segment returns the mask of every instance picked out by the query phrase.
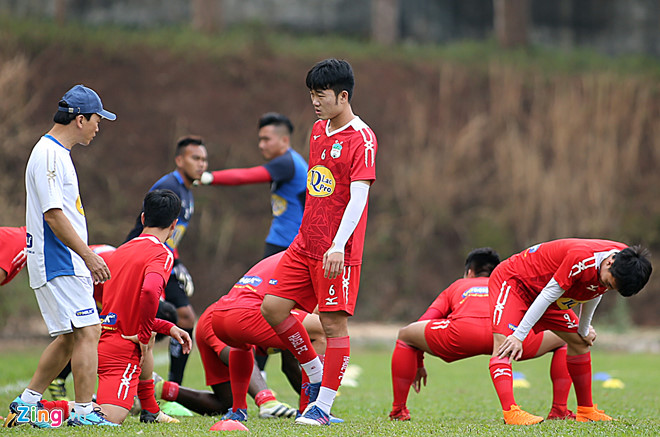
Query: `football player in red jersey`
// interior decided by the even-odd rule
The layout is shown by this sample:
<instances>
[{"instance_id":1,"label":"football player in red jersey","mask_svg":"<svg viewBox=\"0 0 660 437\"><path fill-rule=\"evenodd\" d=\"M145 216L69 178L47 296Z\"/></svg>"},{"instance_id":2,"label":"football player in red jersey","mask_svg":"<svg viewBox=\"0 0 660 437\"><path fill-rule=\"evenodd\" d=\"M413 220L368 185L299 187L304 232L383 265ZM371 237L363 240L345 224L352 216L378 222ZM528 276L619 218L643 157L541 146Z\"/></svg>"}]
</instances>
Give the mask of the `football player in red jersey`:
<instances>
[{"instance_id":1,"label":"football player in red jersey","mask_svg":"<svg viewBox=\"0 0 660 437\"><path fill-rule=\"evenodd\" d=\"M171 190L156 190L148 192L144 200L144 211L142 217L144 228L141 234L121 246L108 257L108 264L113 274L112 279L104 284L102 295L102 332L98 350L99 359L98 372L99 378L97 402L110 422L122 423L128 414L138 390L138 379L144 361L147 357L152 331L172 336L181 344L187 354L190 350L192 342L188 333L171 323L155 318L159 299L173 267L173 254L163 243L170 237L175 228L181 205L179 197ZM150 397L154 405L142 405L142 409L158 415L160 411L153 397L153 382L144 386L151 389Z\"/></svg>"},{"instance_id":2,"label":"football player in red jersey","mask_svg":"<svg viewBox=\"0 0 660 437\"><path fill-rule=\"evenodd\" d=\"M376 137L371 129L353 113L350 102L355 82L351 65L344 60L328 59L316 64L307 74L306 83L318 121L314 124L311 132L305 208L299 233L285 253L275 271L262 306L263 315L288 348L300 362L310 380L310 404L295 423L315 425L329 424L331 408L350 357L350 342L348 334L348 317L353 314L358 292L367 215L368 191L375 178ZM327 339L325 368L316 354L302 325L290 312L296 306L310 312L317 306Z\"/></svg>"},{"instance_id":3,"label":"football player in red jersey","mask_svg":"<svg viewBox=\"0 0 660 437\"><path fill-rule=\"evenodd\" d=\"M25 265L27 260L26 249L26 226L21 227L0 227L0 286L8 283L20 272Z\"/></svg>"},{"instance_id":4,"label":"football player in red jersey","mask_svg":"<svg viewBox=\"0 0 660 437\"><path fill-rule=\"evenodd\" d=\"M425 352L449 362L480 355L491 355L493 345L488 294L488 277L499 262L499 255L489 247L472 250L466 260L463 279L457 280L441 293L418 321L400 329L392 359L393 408L389 415L392 420L411 420L406 404L411 385L419 393L422 383L426 385L427 373L423 363L423 357ZM563 419L576 417L566 406L571 383L566 364L566 345L558 336L548 330L537 334L531 332L524 342L525 350L523 359L535 358L553 350L550 373L553 384L553 402L548 419Z\"/></svg>"},{"instance_id":5,"label":"football player in red jersey","mask_svg":"<svg viewBox=\"0 0 660 437\"><path fill-rule=\"evenodd\" d=\"M258 369L254 366L253 345L261 350L285 349L284 344L261 314L260 309L271 276L283 253L279 252L261 261L251 268L232 288L228 293L206 309L197 325L196 340L206 375L206 384L212 387L213 393L196 391L179 386L172 382L164 382L161 397L166 400L174 400L202 414L216 414L231 407L224 419L243 421L247 419L246 393L251 394L260 410L259 417L293 417L296 410L278 401L265 384ZM302 322L311 338L315 338L314 345L318 353L324 353L325 337L317 315L295 310L291 314ZM300 392L301 378L298 362L285 350L282 357L288 356L295 371L284 371L296 391Z\"/></svg>"},{"instance_id":6,"label":"football player in red jersey","mask_svg":"<svg viewBox=\"0 0 660 437\"><path fill-rule=\"evenodd\" d=\"M613 419L596 408L592 401L590 348L596 337L595 331L589 329L595 309L604 293L609 290L617 290L622 296L631 296L639 292L647 283L652 270L647 251L638 246L628 247L624 244L606 240L570 238L551 241L535 245L500 263L491 276L489 282L489 295L493 336L493 349L489 367L491 376L503 409L506 424L529 425L541 422L542 418L523 411L515 402L513 395L511 359L518 360L523 356L525 339L531 331L551 330L567 343L567 365L577 397L577 421L608 421ZM572 308L581 303L581 310L579 320Z\"/></svg>"}]
</instances>

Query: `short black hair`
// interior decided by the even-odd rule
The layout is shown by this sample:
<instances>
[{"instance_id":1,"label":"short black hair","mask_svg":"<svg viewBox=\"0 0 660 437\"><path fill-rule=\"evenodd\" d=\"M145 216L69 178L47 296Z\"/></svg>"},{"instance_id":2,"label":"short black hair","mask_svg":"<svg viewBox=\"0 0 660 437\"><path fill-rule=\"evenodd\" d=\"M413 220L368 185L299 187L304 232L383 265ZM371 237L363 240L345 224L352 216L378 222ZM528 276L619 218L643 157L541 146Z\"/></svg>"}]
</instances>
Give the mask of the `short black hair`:
<instances>
[{"instance_id":1,"label":"short black hair","mask_svg":"<svg viewBox=\"0 0 660 437\"><path fill-rule=\"evenodd\" d=\"M626 248L619 252L614 256L614 260L610 268L610 272L616 281L617 291L623 296L628 297L638 293L647 283L652 272L652 266L649 258L650 254L648 250L638 245Z\"/></svg>"},{"instance_id":2,"label":"short black hair","mask_svg":"<svg viewBox=\"0 0 660 437\"><path fill-rule=\"evenodd\" d=\"M278 127L285 127L287 130L290 136L293 132L294 128L289 118L282 114L274 112L269 112L262 115L259 120L258 127L260 129L266 126L272 125Z\"/></svg>"},{"instance_id":3,"label":"short black hair","mask_svg":"<svg viewBox=\"0 0 660 437\"><path fill-rule=\"evenodd\" d=\"M465 262L465 274L471 269L474 273L476 277L489 277L496 266L501 262L498 254L493 248L488 247L473 249L468 255Z\"/></svg>"},{"instance_id":4,"label":"short black hair","mask_svg":"<svg viewBox=\"0 0 660 437\"><path fill-rule=\"evenodd\" d=\"M306 84L309 90L323 90L332 89L337 97L343 90L347 91L349 103L351 99L355 83L353 71L351 65L346 61L332 58L318 62L308 73L306 79Z\"/></svg>"},{"instance_id":5,"label":"short black hair","mask_svg":"<svg viewBox=\"0 0 660 437\"><path fill-rule=\"evenodd\" d=\"M88 121L91 119L92 113L78 114L70 113L58 110L53 116L53 120L56 124L67 125L79 115L83 115ZM68 103L62 99L58 105L65 108L69 107Z\"/></svg>"},{"instance_id":6,"label":"short black hair","mask_svg":"<svg viewBox=\"0 0 660 437\"><path fill-rule=\"evenodd\" d=\"M179 215L181 207L181 200L173 191L165 189L158 189L149 192L145 197L143 206L144 220L144 227L154 227L162 229L168 228Z\"/></svg>"},{"instance_id":7,"label":"short black hair","mask_svg":"<svg viewBox=\"0 0 660 437\"><path fill-rule=\"evenodd\" d=\"M177 140L176 147L176 157L182 154L184 149L189 145L195 145L204 146L204 140L201 136L193 135L188 135L181 137Z\"/></svg>"}]
</instances>

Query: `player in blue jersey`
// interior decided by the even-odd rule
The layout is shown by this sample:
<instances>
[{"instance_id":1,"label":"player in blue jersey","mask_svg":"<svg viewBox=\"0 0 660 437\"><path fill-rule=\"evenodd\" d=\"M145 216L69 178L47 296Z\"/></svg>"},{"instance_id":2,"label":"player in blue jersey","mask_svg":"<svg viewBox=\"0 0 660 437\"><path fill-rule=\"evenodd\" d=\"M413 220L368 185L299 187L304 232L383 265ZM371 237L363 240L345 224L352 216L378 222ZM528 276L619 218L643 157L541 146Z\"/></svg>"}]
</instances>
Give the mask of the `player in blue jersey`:
<instances>
[{"instance_id":1,"label":"player in blue jersey","mask_svg":"<svg viewBox=\"0 0 660 437\"><path fill-rule=\"evenodd\" d=\"M302 219L306 191L307 163L303 157L291 147L292 123L286 116L278 113L271 112L263 115L259 120L258 147L267 163L256 167L246 168L228 169L204 173L199 181L203 184L220 185L239 185L261 183L271 183L271 192L272 220L270 230L266 238L263 258L285 250L293 240L299 229Z\"/></svg>"},{"instance_id":2,"label":"player in blue jersey","mask_svg":"<svg viewBox=\"0 0 660 437\"><path fill-rule=\"evenodd\" d=\"M181 200L181 210L174 233L165 243L167 247L171 249L175 258L173 270L165 289L165 299L176 307L178 319L176 324L192 336L196 317L193 309L189 301L189 297L194 290L192 280L187 270L179 258L177 249L185 233L190 220L194 211L194 199L191 189L194 182L199 179L207 168L207 151L202 138L198 136L190 135L180 138L177 142L175 159L176 169L160 178L149 190L168 189L177 194ZM170 341L170 369L168 379L181 384L188 356L182 353L181 345L175 341ZM142 233L142 224L139 214L135 226L128 236L127 241Z\"/></svg>"}]
</instances>

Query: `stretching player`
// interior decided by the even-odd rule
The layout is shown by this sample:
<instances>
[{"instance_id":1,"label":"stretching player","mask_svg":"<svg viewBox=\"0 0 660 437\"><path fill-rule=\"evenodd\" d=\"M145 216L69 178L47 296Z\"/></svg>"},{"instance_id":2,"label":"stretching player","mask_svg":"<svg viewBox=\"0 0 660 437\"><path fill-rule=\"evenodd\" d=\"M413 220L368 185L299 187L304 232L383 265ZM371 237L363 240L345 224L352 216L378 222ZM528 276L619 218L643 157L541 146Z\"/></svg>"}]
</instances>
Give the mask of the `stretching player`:
<instances>
[{"instance_id":1,"label":"stretching player","mask_svg":"<svg viewBox=\"0 0 660 437\"><path fill-rule=\"evenodd\" d=\"M142 408L157 416L160 410L154 399L153 382L138 386L138 378L141 372L141 368L152 355L148 351L153 331L169 335L182 345L183 353L188 353L193 343L187 332L173 324L155 318L159 298L170 275L173 264L173 255L163 243L174 233L182 203L175 193L169 190L155 190L149 192L144 199L142 216L143 230L139 236L122 245L108 257L108 265L113 273L113 279L104 284L102 296L103 329L98 349L99 354L97 403L111 422L122 423L128 414L138 389L152 390L144 399L151 399L153 405L142 404Z\"/></svg>"},{"instance_id":2,"label":"stretching player","mask_svg":"<svg viewBox=\"0 0 660 437\"><path fill-rule=\"evenodd\" d=\"M647 282L652 270L647 251L638 246L630 247L614 241L590 239L560 239L536 245L502 262L494 271L489 280L489 296L493 336L493 349L489 367L491 376L503 410L506 424L529 425L541 422L543 418L523 411L514 401L511 360L520 360L525 352L523 343L532 331L551 330L567 343L567 365L577 397L576 421L609 421L613 419L597 408L592 400L590 348L596 337L595 331L589 329L595 309L604 293L609 290L617 290L622 296L631 296L639 292ZM581 303L581 312L579 321L572 308Z\"/></svg>"},{"instance_id":3,"label":"stretching player","mask_svg":"<svg viewBox=\"0 0 660 437\"><path fill-rule=\"evenodd\" d=\"M303 157L291 147L292 123L285 115L271 112L265 114L259 119L258 146L264 158L268 161L266 164L250 168L228 169L204 173L200 179L201 184L222 185L239 185L261 183L271 183L271 193L272 221L268 236L266 237L263 258L285 250L290 245L297 233L301 224L304 206L307 164Z\"/></svg>"},{"instance_id":4,"label":"stretching player","mask_svg":"<svg viewBox=\"0 0 660 437\"><path fill-rule=\"evenodd\" d=\"M279 253L263 260L248 271L234 286L229 293L207 308L198 321L196 332L196 339L206 376L206 384L212 388L213 392L193 390L170 382L163 382L161 398L170 401L175 401L201 414L223 414L234 405L227 417L242 421L247 418L246 392L252 396L260 410L259 417L290 417L296 414L296 410L278 401L266 385L253 361L252 344L257 345L261 351L270 348L283 349L281 341L261 316L260 308L269 278L282 255ZM314 346L322 355L325 347L325 338L317 315L296 311L296 316L300 319L314 341ZM301 393L300 368L290 352L284 350L282 357L283 370L296 392ZM236 337L242 349L230 348L227 343L237 344ZM220 329L220 337L216 334Z\"/></svg>"},{"instance_id":5,"label":"stretching player","mask_svg":"<svg viewBox=\"0 0 660 437\"><path fill-rule=\"evenodd\" d=\"M392 382L394 399L393 408L389 415L391 420L411 420L406 404L410 387L419 393L422 381L426 386L427 373L423 363L424 352L440 358L446 362L450 362L478 355L491 355L493 344L488 297L488 278L493 270L499 263L499 255L489 247L472 250L466 259L464 276L452 284L440 294L418 321L410 324L400 330L392 358ZM566 345L559 337L548 330L537 334L531 333L524 342L525 350L522 359L538 357L553 350L550 374L553 385L553 404L547 419L567 419L576 417L566 406L571 380L566 367Z\"/></svg>"},{"instance_id":6,"label":"stretching player","mask_svg":"<svg viewBox=\"0 0 660 437\"><path fill-rule=\"evenodd\" d=\"M358 292L367 215L368 191L375 178L376 137L371 129L358 117L354 115L350 103L354 86L354 74L348 62L335 59L327 59L316 64L307 74L306 83L318 119L311 131L306 204L300 231L282 258L275 271L262 306L262 313L286 346L300 362L310 381L310 403L295 423L314 425L328 425L330 412L350 357L350 340L348 334L348 317L353 314ZM289 312L296 306L310 312L317 306L327 339L325 369L314 350L302 324Z\"/></svg>"},{"instance_id":7,"label":"stretching player","mask_svg":"<svg viewBox=\"0 0 660 437\"><path fill-rule=\"evenodd\" d=\"M180 138L177 142L175 159L176 169L160 178L149 190L168 189L174 192L181 200L181 210L176 228L172 236L166 242L167 247L173 252L175 260L173 268L165 289L165 299L177 308L177 325L188 332L192 336L196 316L189 300L194 290L192 279L185 266L180 262L177 249L185 233L190 220L194 211L194 199L191 189L194 182L199 179L207 167L207 151L201 137L191 135ZM168 379L181 384L189 354L182 353L182 346L174 339L170 339L170 367ZM127 241L139 235L142 231L142 223L139 215L134 227L127 237Z\"/></svg>"}]
</instances>

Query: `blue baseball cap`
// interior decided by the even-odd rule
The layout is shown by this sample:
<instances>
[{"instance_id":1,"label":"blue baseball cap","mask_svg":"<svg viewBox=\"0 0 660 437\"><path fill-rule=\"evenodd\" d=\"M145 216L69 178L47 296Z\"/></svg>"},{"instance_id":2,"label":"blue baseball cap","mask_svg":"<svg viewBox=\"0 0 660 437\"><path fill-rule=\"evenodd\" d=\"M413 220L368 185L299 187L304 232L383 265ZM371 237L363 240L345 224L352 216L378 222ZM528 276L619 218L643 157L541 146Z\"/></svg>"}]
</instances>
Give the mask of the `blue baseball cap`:
<instances>
[{"instance_id":1,"label":"blue baseball cap","mask_svg":"<svg viewBox=\"0 0 660 437\"><path fill-rule=\"evenodd\" d=\"M95 113L102 117L111 121L116 120L116 114L103 109L103 106L100 98L95 91L82 85L75 85L60 99L64 101L69 105L66 107L58 106L58 111L74 114L90 114Z\"/></svg>"}]
</instances>

